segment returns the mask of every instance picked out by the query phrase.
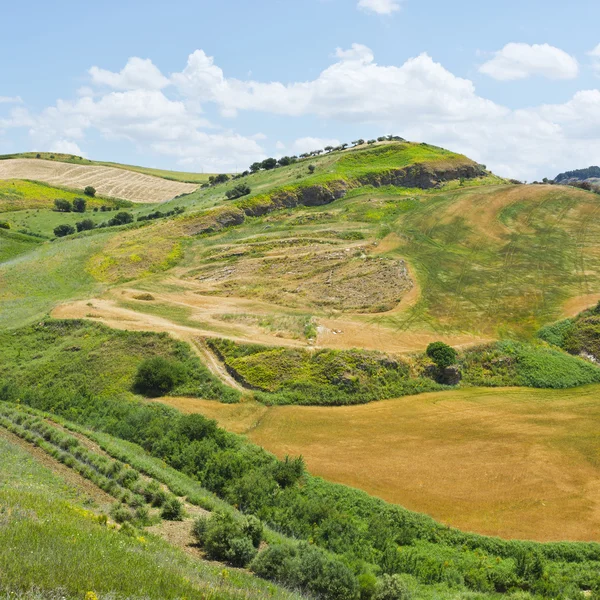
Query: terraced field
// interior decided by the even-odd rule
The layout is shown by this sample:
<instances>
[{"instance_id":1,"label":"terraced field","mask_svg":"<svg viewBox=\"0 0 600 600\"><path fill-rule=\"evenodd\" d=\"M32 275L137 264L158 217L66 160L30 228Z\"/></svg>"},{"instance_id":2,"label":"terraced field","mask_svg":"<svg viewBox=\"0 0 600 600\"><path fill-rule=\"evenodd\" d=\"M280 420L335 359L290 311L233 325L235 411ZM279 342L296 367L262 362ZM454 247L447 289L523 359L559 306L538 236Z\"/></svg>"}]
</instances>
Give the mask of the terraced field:
<instances>
[{"instance_id":1,"label":"terraced field","mask_svg":"<svg viewBox=\"0 0 600 600\"><path fill-rule=\"evenodd\" d=\"M28 179L81 190L87 186L93 186L101 195L144 203L156 203L169 200L178 195L193 192L198 186L194 184L166 180L162 178L113 167L80 165L76 165L55 161L48 161L40 159L9 159L0 161L0 179Z\"/></svg>"}]
</instances>

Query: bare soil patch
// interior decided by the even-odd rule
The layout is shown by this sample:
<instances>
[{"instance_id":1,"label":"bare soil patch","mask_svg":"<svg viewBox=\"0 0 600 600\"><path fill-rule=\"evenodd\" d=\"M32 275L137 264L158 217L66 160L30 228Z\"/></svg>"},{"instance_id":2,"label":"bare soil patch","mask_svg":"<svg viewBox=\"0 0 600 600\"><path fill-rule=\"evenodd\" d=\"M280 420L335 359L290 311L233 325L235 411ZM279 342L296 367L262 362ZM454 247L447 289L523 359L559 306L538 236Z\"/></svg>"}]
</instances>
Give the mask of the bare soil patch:
<instances>
[{"instance_id":1,"label":"bare soil patch","mask_svg":"<svg viewBox=\"0 0 600 600\"><path fill-rule=\"evenodd\" d=\"M178 195L191 192L197 189L198 185L167 180L157 177L123 169L110 167L79 165L36 159L9 159L0 162L0 179L26 179L45 182L50 184L83 190L87 186L93 186L102 195L129 200L134 202L151 203L157 203L169 200Z\"/></svg>"}]
</instances>

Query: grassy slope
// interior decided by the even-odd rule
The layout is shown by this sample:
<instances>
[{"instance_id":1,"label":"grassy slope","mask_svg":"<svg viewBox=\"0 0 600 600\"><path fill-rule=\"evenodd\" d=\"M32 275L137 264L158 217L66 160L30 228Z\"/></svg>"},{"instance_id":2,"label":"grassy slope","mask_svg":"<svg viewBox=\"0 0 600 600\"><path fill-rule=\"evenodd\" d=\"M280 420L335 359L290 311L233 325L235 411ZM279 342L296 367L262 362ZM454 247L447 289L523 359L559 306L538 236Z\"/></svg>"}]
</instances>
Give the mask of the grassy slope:
<instances>
[{"instance_id":1,"label":"grassy slope","mask_svg":"<svg viewBox=\"0 0 600 600\"><path fill-rule=\"evenodd\" d=\"M41 152L26 152L0 156L0 160L12 158L37 158L38 153L42 159L81 165L93 165L114 167L163 178L170 180L193 183L203 183L208 181L209 173L201 173L185 172L151 168L104 161L96 161L73 155L57 153Z\"/></svg>"},{"instance_id":2,"label":"grassy slope","mask_svg":"<svg viewBox=\"0 0 600 600\"><path fill-rule=\"evenodd\" d=\"M30 236L12 232L4 229L0 229L0 263L5 262L29 251L42 242L40 239Z\"/></svg>"},{"instance_id":3,"label":"grassy slope","mask_svg":"<svg viewBox=\"0 0 600 600\"><path fill-rule=\"evenodd\" d=\"M75 198L82 197L86 199L89 208L104 206L123 206L131 203L121 200L116 200L99 196L93 198L86 196L80 191L53 186L40 182L13 179L11 180L0 180L0 213L5 212L19 211L27 209L34 209L53 208L55 199L63 199L72 202ZM5 219L15 218L13 214L4 216Z\"/></svg>"},{"instance_id":4,"label":"grassy slope","mask_svg":"<svg viewBox=\"0 0 600 600\"><path fill-rule=\"evenodd\" d=\"M238 400L239 394L223 385L211 374L191 351L188 345L174 340L166 334L139 332L117 331L91 322L50 320L18 330L16 337L12 331L0 331L0 379L4 384L24 391L41 387L64 395L81 393L100 398L108 397L129 400L135 396L132 389L137 368L144 359L156 356L178 361L184 366L185 377L173 391L174 395L185 395L216 399L232 402Z\"/></svg>"},{"instance_id":5,"label":"grassy slope","mask_svg":"<svg viewBox=\"0 0 600 600\"><path fill-rule=\"evenodd\" d=\"M40 465L24 449L0 437L0 504L0 569L2 573L0 593L13 592L21 598L38 597L29 591L34 588L46 595L60 592L60 598L81 598L90 591L100 597L142 597L155 599L178 598L259 598L274 597L291 598L290 594L243 573L230 573L224 578L222 567L191 559L155 536L131 537L100 524L80 493L47 468Z\"/></svg>"},{"instance_id":6,"label":"grassy slope","mask_svg":"<svg viewBox=\"0 0 600 600\"><path fill-rule=\"evenodd\" d=\"M92 254L99 251L111 235L105 233L94 237L65 240L42 244L6 263L0 265L0 329L14 328L42 317L56 304L62 301L91 294L98 288L98 283L86 271L86 264Z\"/></svg>"}]
</instances>

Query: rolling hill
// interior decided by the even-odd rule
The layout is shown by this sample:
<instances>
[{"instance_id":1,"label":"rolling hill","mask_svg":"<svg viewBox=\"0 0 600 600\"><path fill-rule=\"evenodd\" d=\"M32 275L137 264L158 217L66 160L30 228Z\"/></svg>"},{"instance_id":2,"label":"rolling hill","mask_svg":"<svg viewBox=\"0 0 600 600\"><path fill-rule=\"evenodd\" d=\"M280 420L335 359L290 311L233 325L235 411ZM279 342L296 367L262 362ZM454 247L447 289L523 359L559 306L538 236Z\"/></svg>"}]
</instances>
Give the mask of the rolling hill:
<instances>
[{"instance_id":1,"label":"rolling hill","mask_svg":"<svg viewBox=\"0 0 600 600\"><path fill-rule=\"evenodd\" d=\"M85 186L92 186L102 195L143 203L154 203L166 201L178 195L189 193L195 190L198 185L168 180L161 177L119 168L104 166L72 164L33 158L12 158L0 160L0 179L6 180L17 179L25 179L44 182L53 185L84 190Z\"/></svg>"},{"instance_id":2,"label":"rolling hill","mask_svg":"<svg viewBox=\"0 0 600 600\"><path fill-rule=\"evenodd\" d=\"M128 203L118 203L109 187L81 213L55 211L54 197L72 201L73 190L36 182L42 168L68 174L104 166L22 157L0 161L0 172L18 163L21 175L0 188L0 395L4 427L26 439L37 436L73 454L52 423L80 434L105 448L130 449L126 462L145 476L165 470L188 490L198 485L235 518L213 515L195 530L199 547L226 563L242 562L260 577L323 600L375 599L388 585L403 586L410 598L575 598L600 592L600 527L594 505L600 446L593 432L600 375L595 305L600 299L600 196L570 186L513 184L462 155L435 146L395 140L312 156L201 187L115 168L128 177L142 177L157 201L131 183ZM440 366L425 350L435 340L454 346L453 364ZM271 531L267 544L252 550L250 515ZM55 237L57 225L74 225L86 218L89 228ZM180 197L163 196L164 185L191 185ZM267 589L244 580L254 598Z\"/></svg>"}]
</instances>

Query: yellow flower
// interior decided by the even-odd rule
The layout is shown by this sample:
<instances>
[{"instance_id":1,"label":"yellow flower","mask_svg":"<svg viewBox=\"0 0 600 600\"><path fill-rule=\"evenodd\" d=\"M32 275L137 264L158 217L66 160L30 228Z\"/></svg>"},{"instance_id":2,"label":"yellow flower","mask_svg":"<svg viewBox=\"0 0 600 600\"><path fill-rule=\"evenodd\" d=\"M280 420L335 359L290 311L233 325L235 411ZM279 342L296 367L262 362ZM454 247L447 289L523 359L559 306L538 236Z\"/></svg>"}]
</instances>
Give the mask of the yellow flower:
<instances>
[{"instance_id":1,"label":"yellow flower","mask_svg":"<svg viewBox=\"0 0 600 600\"><path fill-rule=\"evenodd\" d=\"M96 594L92 591L88 591L85 595L84 600L98 600L98 598Z\"/></svg>"}]
</instances>

